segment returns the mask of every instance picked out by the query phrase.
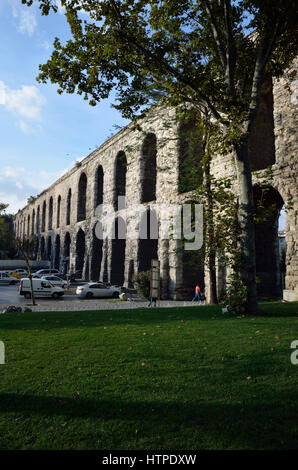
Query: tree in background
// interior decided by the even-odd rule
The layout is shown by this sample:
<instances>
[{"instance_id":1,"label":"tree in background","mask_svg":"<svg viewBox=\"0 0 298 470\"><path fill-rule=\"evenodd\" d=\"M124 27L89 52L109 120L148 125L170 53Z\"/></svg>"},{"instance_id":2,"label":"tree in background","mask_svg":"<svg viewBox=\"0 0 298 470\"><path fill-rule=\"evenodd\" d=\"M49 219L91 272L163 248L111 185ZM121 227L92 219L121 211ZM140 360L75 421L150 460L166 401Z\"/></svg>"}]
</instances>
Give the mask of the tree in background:
<instances>
[{"instance_id":1,"label":"tree in background","mask_svg":"<svg viewBox=\"0 0 298 470\"><path fill-rule=\"evenodd\" d=\"M255 244L253 215L254 211L249 143L253 125L258 114L262 84L267 76L280 77L296 56L298 51L297 20L298 3L294 0L196 0L167 0L158 2L151 0L61 0L73 38L64 45L56 38L54 44L55 49L47 63L40 66L39 82L49 81L59 85L58 92L79 93L92 105L109 96L112 89L117 91L117 102L114 106L126 117L131 118L141 115L152 105L161 103L176 107L182 103L188 103L199 111L202 105L209 110L212 120L217 124L219 148L221 154L233 150L239 191L238 206L238 219L240 252L239 271L242 284L246 287L245 308L247 313L257 313ZM41 10L46 16L52 10L57 12L57 3L53 0L39 0ZM32 5L33 0L22 0L23 4ZM83 10L86 14L83 20L79 12Z\"/></svg>"},{"instance_id":2,"label":"tree in background","mask_svg":"<svg viewBox=\"0 0 298 470\"><path fill-rule=\"evenodd\" d=\"M12 259L17 255L16 248L14 239L13 222L13 216L9 214L6 214L6 210L9 205L8 204L0 203L0 259Z\"/></svg>"},{"instance_id":3,"label":"tree in background","mask_svg":"<svg viewBox=\"0 0 298 470\"><path fill-rule=\"evenodd\" d=\"M36 242L35 239L27 240L23 240L19 238L15 238L15 242L18 250L21 254L26 263L30 285L32 304L34 306L36 305L33 286L32 277L31 266L30 262L32 259L35 247Z\"/></svg>"}]
</instances>

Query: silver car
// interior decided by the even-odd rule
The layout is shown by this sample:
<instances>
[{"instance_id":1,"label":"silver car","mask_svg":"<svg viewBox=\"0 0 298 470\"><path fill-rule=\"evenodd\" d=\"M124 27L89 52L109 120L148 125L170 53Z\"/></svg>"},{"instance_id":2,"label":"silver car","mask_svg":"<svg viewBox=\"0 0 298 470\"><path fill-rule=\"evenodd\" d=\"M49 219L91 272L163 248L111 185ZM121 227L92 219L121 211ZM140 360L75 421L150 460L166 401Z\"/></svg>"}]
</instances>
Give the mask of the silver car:
<instances>
[{"instance_id":1,"label":"silver car","mask_svg":"<svg viewBox=\"0 0 298 470\"><path fill-rule=\"evenodd\" d=\"M88 298L90 299L95 297L110 298L119 298L120 290L114 287L106 285L105 283L99 282L90 282L86 284L78 286L76 290L76 295L81 298Z\"/></svg>"},{"instance_id":2,"label":"silver car","mask_svg":"<svg viewBox=\"0 0 298 470\"><path fill-rule=\"evenodd\" d=\"M0 285L11 285L15 284L19 282L19 279L15 278L16 277L9 276L9 274L5 272L1 272L0 270Z\"/></svg>"},{"instance_id":3,"label":"silver car","mask_svg":"<svg viewBox=\"0 0 298 470\"><path fill-rule=\"evenodd\" d=\"M67 286L67 282L59 277L54 275L45 275L40 278L49 281L52 285L64 288Z\"/></svg>"}]
</instances>

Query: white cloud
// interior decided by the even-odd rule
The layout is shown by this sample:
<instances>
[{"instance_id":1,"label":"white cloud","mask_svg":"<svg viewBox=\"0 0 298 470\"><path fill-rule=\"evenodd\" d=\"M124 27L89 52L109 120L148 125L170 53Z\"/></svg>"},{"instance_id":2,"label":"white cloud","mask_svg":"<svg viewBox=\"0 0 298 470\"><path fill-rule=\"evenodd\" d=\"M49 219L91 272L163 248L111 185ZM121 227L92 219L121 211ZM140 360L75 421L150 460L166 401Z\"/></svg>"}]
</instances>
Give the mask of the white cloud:
<instances>
[{"instance_id":1,"label":"white cloud","mask_svg":"<svg viewBox=\"0 0 298 470\"><path fill-rule=\"evenodd\" d=\"M35 31L37 27L37 21L34 14L32 12L28 11L26 12L22 12L20 18L20 22L18 28L19 32L24 33L22 34L27 34L31 37Z\"/></svg>"},{"instance_id":2,"label":"white cloud","mask_svg":"<svg viewBox=\"0 0 298 470\"><path fill-rule=\"evenodd\" d=\"M33 35L37 27L37 22L35 14L33 10L23 6L14 4L12 6L12 11L14 18L18 21L17 28L18 31L23 34L27 34L31 37Z\"/></svg>"},{"instance_id":3,"label":"white cloud","mask_svg":"<svg viewBox=\"0 0 298 470\"><path fill-rule=\"evenodd\" d=\"M22 167L5 166L0 173L0 201L10 204L7 212L12 213L16 212L27 204L27 198L31 196L35 196L51 185L54 182L62 175L61 172L48 172L44 170L28 170Z\"/></svg>"},{"instance_id":4,"label":"white cloud","mask_svg":"<svg viewBox=\"0 0 298 470\"><path fill-rule=\"evenodd\" d=\"M40 121L41 117L42 108L46 101L45 97L40 92L37 87L33 86L22 85L20 89L11 89L5 85L4 81L0 81L0 105L4 106L9 111L13 113L19 117L31 120ZM22 119L19 122L20 129L26 134L34 132L34 128Z\"/></svg>"}]
</instances>

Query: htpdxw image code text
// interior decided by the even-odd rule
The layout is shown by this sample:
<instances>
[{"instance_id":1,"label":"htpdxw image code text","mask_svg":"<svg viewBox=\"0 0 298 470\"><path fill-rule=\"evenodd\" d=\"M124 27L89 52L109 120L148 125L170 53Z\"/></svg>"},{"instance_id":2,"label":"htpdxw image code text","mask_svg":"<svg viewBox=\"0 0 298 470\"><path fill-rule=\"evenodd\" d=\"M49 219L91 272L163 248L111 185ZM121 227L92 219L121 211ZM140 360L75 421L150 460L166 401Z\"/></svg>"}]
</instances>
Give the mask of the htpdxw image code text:
<instances>
[{"instance_id":1,"label":"htpdxw image code text","mask_svg":"<svg viewBox=\"0 0 298 470\"><path fill-rule=\"evenodd\" d=\"M188 465L195 464L196 462L197 455L195 454L188 455L184 454L147 454L141 457L133 456L117 456L110 454L106 456L104 456L101 463L104 465L124 465L132 468L138 463L142 464L153 465L164 465L168 464L173 465Z\"/></svg>"}]
</instances>

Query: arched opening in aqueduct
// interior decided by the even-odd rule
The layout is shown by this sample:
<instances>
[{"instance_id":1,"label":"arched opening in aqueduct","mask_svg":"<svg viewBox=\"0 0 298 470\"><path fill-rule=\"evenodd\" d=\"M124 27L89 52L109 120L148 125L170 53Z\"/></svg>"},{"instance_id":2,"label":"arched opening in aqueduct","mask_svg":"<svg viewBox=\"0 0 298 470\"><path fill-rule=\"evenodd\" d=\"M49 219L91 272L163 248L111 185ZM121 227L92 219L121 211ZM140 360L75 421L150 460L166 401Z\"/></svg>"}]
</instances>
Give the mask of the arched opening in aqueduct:
<instances>
[{"instance_id":1,"label":"arched opening in aqueduct","mask_svg":"<svg viewBox=\"0 0 298 470\"><path fill-rule=\"evenodd\" d=\"M254 201L256 210L255 233L256 261L257 287L258 295L262 297L278 297L282 295L282 284L280 264L280 251L278 233L278 223L281 210L284 205L283 199L278 191L271 186L262 187L259 185L254 185Z\"/></svg>"}]
</instances>

